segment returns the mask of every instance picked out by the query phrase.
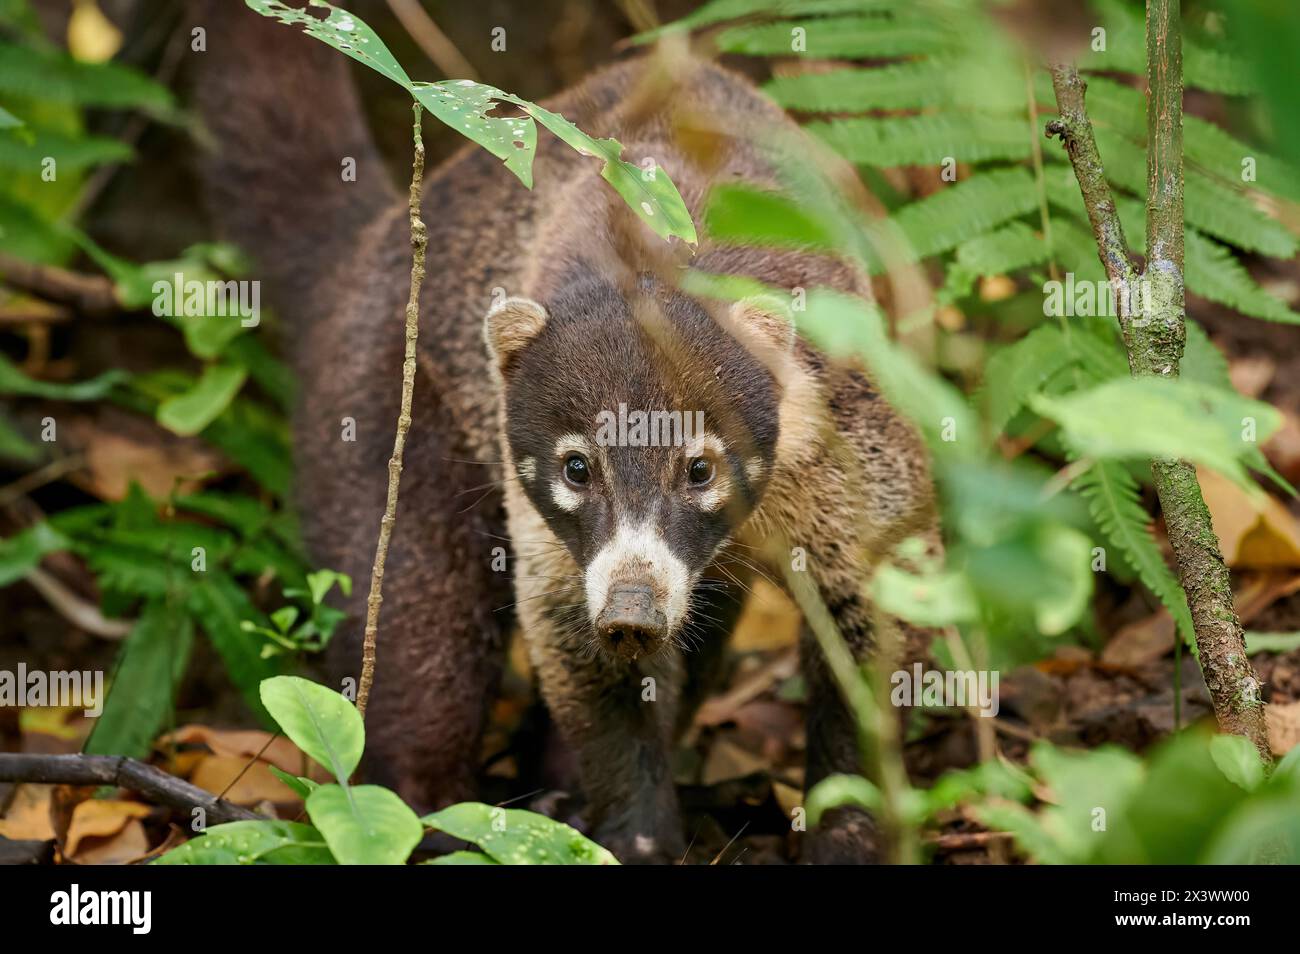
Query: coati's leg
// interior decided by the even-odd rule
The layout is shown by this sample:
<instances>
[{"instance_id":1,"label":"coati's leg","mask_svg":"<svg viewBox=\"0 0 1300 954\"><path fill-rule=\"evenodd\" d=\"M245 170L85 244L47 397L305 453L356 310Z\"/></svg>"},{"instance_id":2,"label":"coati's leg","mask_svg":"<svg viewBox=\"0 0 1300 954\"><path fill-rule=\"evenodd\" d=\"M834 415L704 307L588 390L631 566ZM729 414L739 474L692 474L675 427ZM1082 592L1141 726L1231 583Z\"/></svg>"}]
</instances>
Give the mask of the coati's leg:
<instances>
[{"instance_id":1,"label":"coati's leg","mask_svg":"<svg viewBox=\"0 0 1300 954\"><path fill-rule=\"evenodd\" d=\"M680 859L684 846L669 756L673 729L684 676L681 654L672 645L632 666L608 658L593 645L585 607L580 569L529 503L511 496L510 533L515 554L515 585L519 621L550 714L577 759L593 837L625 862L666 863Z\"/></svg>"}]
</instances>

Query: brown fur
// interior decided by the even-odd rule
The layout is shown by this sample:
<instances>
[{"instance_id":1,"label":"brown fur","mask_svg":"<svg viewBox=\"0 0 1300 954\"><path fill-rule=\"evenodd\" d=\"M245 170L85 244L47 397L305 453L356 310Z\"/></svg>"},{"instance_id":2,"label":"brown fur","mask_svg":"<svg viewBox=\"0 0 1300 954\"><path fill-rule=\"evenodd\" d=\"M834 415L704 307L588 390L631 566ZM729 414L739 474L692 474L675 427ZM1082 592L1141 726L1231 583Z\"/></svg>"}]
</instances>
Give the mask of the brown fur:
<instances>
[{"instance_id":1,"label":"brown fur","mask_svg":"<svg viewBox=\"0 0 1300 954\"><path fill-rule=\"evenodd\" d=\"M631 669L574 653L558 632L545 577L577 573L573 559L523 495L500 432L500 379L483 343L483 319L494 302L494 290L545 301L573 266L584 263L625 282L647 268L663 273L693 258L631 226L599 175L599 165L542 133L531 193L484 151L470 146L430 175L423 208L430 235L428 273L421 302L419 376L380 626L377 676L368 719L368 772L423 809L471 796L486 703L493 694L509 619L510 578L491 569L494 546L506 547L513 558L519 616L548 707L578 757L596 831L625 859L668 860L683 848L668 757L673 734L704 685L735 617L735 602L719 601L699 654L661 653ZM302 387L295 429L300 501L315 560L366 580L386 487L385 468L397 414L403 311L410 261L405 204L389 185L364 129L341 55L230 3L206 0L195 21L209 26L209 49L196 90L221 149L205 170L213 205L232 235L248 245L276 290ZM762 502L717 561L719 581L750 572L737 563L778 537L804 549L821 594L856 653L871 648L871 615L859 592L869 561L909 534L932 531L929 477L919 440L858 373L836 369L800 341L783 381L778 452ZM697 218L711 184L737 179L771 183L771 171L739 132L763 123L794 132L794 125L739 77L699 62L678 63L669 82L649 60L637 59L610 67L545 104L594 135L620 138L630 159L653 155L670 174ZM703 244L693 262L706 271L752 275L780 288L831 286L861 293L861 280L842 265L816 256ZM809 693L809 781L858 766L851 723L815 649L804 641ZM819 860L863 859L872 847L864 819L844 813L811 854ZM361 655L356 622L335 641L336 673L354 676ZM341 157L357 158L359 183L340 182ZM657 705L641 704L641 678L656 676ZM356 419L356 443L339 440L344 417ZM361 591L348 606L357 621L363 616ZM309 115L294 91L311 88Z\"/></svg>"}]
</instances>

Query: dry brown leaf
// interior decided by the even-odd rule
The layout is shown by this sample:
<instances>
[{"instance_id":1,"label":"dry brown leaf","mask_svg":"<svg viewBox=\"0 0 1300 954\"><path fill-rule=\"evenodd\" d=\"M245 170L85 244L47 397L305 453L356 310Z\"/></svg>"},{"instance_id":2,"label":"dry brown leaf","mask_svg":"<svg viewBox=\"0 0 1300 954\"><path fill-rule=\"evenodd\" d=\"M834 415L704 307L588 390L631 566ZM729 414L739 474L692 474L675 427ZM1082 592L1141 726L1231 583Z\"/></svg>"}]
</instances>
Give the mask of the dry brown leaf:
<instances>
[{"instance_id":1,"label":"dry brown leaf","mask_svg":"<svg viewBox=\"0 0 1300 954\"><path fill-rule=\"evenodd\" d=\"M1229 363L1229 377L1234 389L1248 398L1258 398L1272 381L1277 369L1276 363L1269 355L1259 354L1251 356L1245 356L1232 359Z\"/></svg>"},{"instance_id":2,"label":"dry brown leaf","mask_svg":"<svg viewBox=\"0 0 1300 954\"><path fill-rule=\"evenodd\" d=\"M167 498L173 491L190 492L200 485L194 478L224 468L222 457L198 440L171 435L142 419L126 420L105 412L96 419L82 417L60 422L61 433L66 428L72 446L80 448L85 458L85 466L69 475L68 480L102 500L120 500L125 497L132 482L138 482L153 498Z\"/></svg>"},{"instance_id":3,"label":"dry brown leaf","mask_svg":"<svg viewBox=\"0 0 1300 954\"><path fill-rule=\"evenodd\" d=\"M238 805L245 806L254 805L264 800L279 803L298 801L298 796L271 773L267 764L259 761L249 762L248 758L229 756L212 756L199 763L190 780L195 785Z\"/></svg>"},{"instance_id":4,"label":"dry brown leaf","mask_svg":"<svg viewBox=\"0 0 1300 954\"><path fill-rule=\"evenodd\" d=\"M1253 499L1234 483L1212 471L1198 468L1198 477L1224 557L1229 566L1254 569L1300 568L1300 524L1281 503L1271 496L1261 495L1260 499Z\"/></svg>"},{"instance_id":5,"label":"dry brown leaf","mask_svg":"<svg viewBox=\"0 0 1300 954\"><path fill-rule=\"evenodd\" d=\"M1284 755L1300 743L1300 701L1287 704L1270 704L1265 706L1265 715L1270 747L1275 755L1280 756Z\"/></svg>"},{"instance_id":6,"label":"dry brown leaf","mask_svg":"<svg viewBox=\"0 0 1300 954\"><path fill-rule=\"evenodd\" d=\"M731 641L732 647L739 652L766 651L797 645L802 617L797 608L783 592L766 580L757 579L738 620Z\"/></svg>"},{"instance_id":7,"label":"dry brown leaf","mask_svg":"<svg viewBox=\"0 0 1300 954\"><path fill-rule=\"evenodd\" d=\"M1120 628L1105 646L1101 655L1102 662L1115 666L1138 667L1152 663L1162 658L1174 648L1176 628L1173 617L1163 609L1158 612Z\"/></svg>"},{"instance_id":8,"label":"dry brown leaf","mask_svg":"<svg viewBox=\"0 0 1300 954\"><path fill-rule=\"evenodd\" d=\"M1287 409L1283 409L1283 424L1263 445L1262 449L1270 463L1287 479L1294 483L1300 480L1300 416Z\"/></svg>"},{"instance_id":9,"label":"dry brown leaf","mask_svg":"<svg viewBox=\"0 0 1300 954\"><path fill-rule=\"evenodd\" d=\"M755 671L743 677L724 694L706 699L696 712L694 725L698 727L708 727L720 725L731 720L737 710L780 682L791 677L798 672L798 659L797 650L790 648Z\"/></svg>"},{"instance_id":10,"label":"dry brown leaf","mask_svg":"<svg viewBox=\"0 0 1300 954\"><path fill-rule=\"evenodd\" d=\"M804 799L802 790L775 780L772 784L774 796L787 818L792 817L796 809L803 807Z\"/></svg>"},{"instance_id":11,"label":"dry brown leaf","mask_svg":"<svg viewBox=\"0 0 1300 954\"><path fill-rule=\"evenodd\" d=\"M141 860L149 854L149 842L143 825L137 818L127 819L120 831L110 836L102 837L87 837L82 843L81 851L71 856L74 861L80 864L106 865L127 864Z\"/></svg>"},{"instance_id":12,"label":"dry brown leaf","mask_svg":"<svg viewBox=\"0 0 1300 954\"><path fill-rule=\"evenodd\" d=\"M221 730L198 724L188 724L177 729L164 738L163 742L177 745L186 744L204 744L217 756L228 756L240 758L246 761L256 756L261 761L272 764L284 771L297 775L304 774L304 755L288 738L274 736L270 733L258 730Z\"/></svg>"},{"instance_id":13,"label":"dry brown leaf","mask_svg":"<svg viewBox=\"0 0 1300 954\"><path fill-rule=\"evenodd\" d=\"M724 737L716 740L710 748L701 773L701 783L707 786L750 775L756 772L768 772L772 766L765 760Z\"/></svg>"},{"instance_id":14,"label":"dry brown leaf","mask_svg":"<svg viewBox=\"0 0 1300 954\"><path fill-rule=\"evenodd\" d=\"M0 822L0 836L13 840L49 841L56 837L50 814L52 786L46 785L23 784L17 788L12 801Z\"/></svg>"},{"instance_id":15,"label":"dry brown leaf","mask_svg":"<svg viewBox=\"0 0 1300 954\"><path fill-rule=\"evenodd\" d=\"M76 856L82 841L88 838L106 838L116 835L126 827L131 820L147 816L151 810L149 806L136 802L102 799L87 799L74 808L65 841L64 852L69 856Z\"/></svg>"}]
</instances>

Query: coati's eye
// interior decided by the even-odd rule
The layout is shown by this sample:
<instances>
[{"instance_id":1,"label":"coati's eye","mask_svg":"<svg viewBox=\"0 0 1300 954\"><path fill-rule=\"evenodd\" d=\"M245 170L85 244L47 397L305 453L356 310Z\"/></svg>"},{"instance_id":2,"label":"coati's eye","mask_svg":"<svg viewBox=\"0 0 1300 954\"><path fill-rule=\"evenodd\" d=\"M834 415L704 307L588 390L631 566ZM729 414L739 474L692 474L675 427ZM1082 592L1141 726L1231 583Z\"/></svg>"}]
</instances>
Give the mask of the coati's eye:
<instances>
[{"instance_id":1,"label":"coati's eye","mask_svg":"<svg viewBox=\"0 0 1300 954\"><path fill-rule=\"evenodd\" d=\"M566 480L570 483L576 485L584 485L588 483L590 478L589 464L581 454L571 454L565 461L563 473Z\"/></svg>"},{"instance_id":2,"label":"coati's eye","mask_svg":"<svg viewBox=\"0 0 1300 954\"><path fill-rule=\"evenodd\" d=\"M688 465L688 477L692 485L701 486L709 483L714 474L714 464L711 458L702 456L693 458Z\"/></svg>"}]
</instances>

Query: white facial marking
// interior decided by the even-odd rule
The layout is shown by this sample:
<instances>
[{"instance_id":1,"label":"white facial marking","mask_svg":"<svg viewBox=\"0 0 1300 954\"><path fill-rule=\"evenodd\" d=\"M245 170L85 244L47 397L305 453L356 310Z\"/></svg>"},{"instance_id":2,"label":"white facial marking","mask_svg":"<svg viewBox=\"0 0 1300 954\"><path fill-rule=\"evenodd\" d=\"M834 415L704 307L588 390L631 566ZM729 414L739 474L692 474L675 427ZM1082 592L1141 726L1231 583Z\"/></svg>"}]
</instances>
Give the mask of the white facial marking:
<instances>
[{"instance_id":1,"label":"white facial marking","mask_svg":"<svg viewBox=\"0 0 1300 954\"><path fill-rule=\"evenodd\" d=\"M644 581L652 586L657 602L664 612L669 630L675 629L685 617L689 601L690 576L685 564L673 554L656 527L649 523L633 526L620 522L612 539L599 551L586 570L585 587L589 615L593 622L598 618L606 603L613 581Z\"/></svg>"},{"instance_id":2,"label":"white facial marking","mask_svg":"<svg viewBox=\"0 0 1300 954\"><path fill-rule=\"evenodd\" d=\"M702 455L707 451L720 459L725 457L727 449L725 442L715 434L707 432L695 436L683 445L685 455L688 460Z\"/></svg>"},{"instance_id":3,"label":"white facial marking","mask_svg":"<svg viewBox=\"0 0 1300 954\"><path fill-rule=\"evenodd\" d=\"M518 473L521 479L530 484L533 483L536 477L536 461L534 457L529 456L524 458L520 461Z\"/></svg>"},{"instance_id":4,"label":"white facial marking","mask_svg":"<svg viewBox=\"0 0 1300 954\"><path fill-rule=\"evenodd\" d=\"M579 509L582 503L581 495L563 482L563 478L556 478L551 484L552 498L556 506L563 511L571 513Z\"/></svg>"},{"instance_id":5,"label":"white facial marking","mask_svg":"<svg viewBox=\"0 0 1300 954\"><path fill-rule=\"evenodd\" d=\"M721 509L726 502L729 485L727 481L715 478L715 482L697 496L698 505L704 512L713 513Z\"/></svg>"},{"instance_id":6,"label":"white facial marking","mask_svg":"<svg viewBox=\"0 0 1300 954\"><path fill-rule=\"evenodd\" d=\"M762 457L755 456L748 459L745 464L746 473L751 483L756 483L761 479L764 469Z\"/></svg>"},{"instance_id":7,"label":"white facial marking","mask_svg":"<svg viewBox=\"0 0 1300 954\"><path fill-rule=\"evenodd\" d=\"M562 459L573 453L581 454L590 460L592 456L592 449L588 440L582 435L575 433L568 433L558 438L555 445L555 453L558 458Z\"/></svg>"}]
</instances>

